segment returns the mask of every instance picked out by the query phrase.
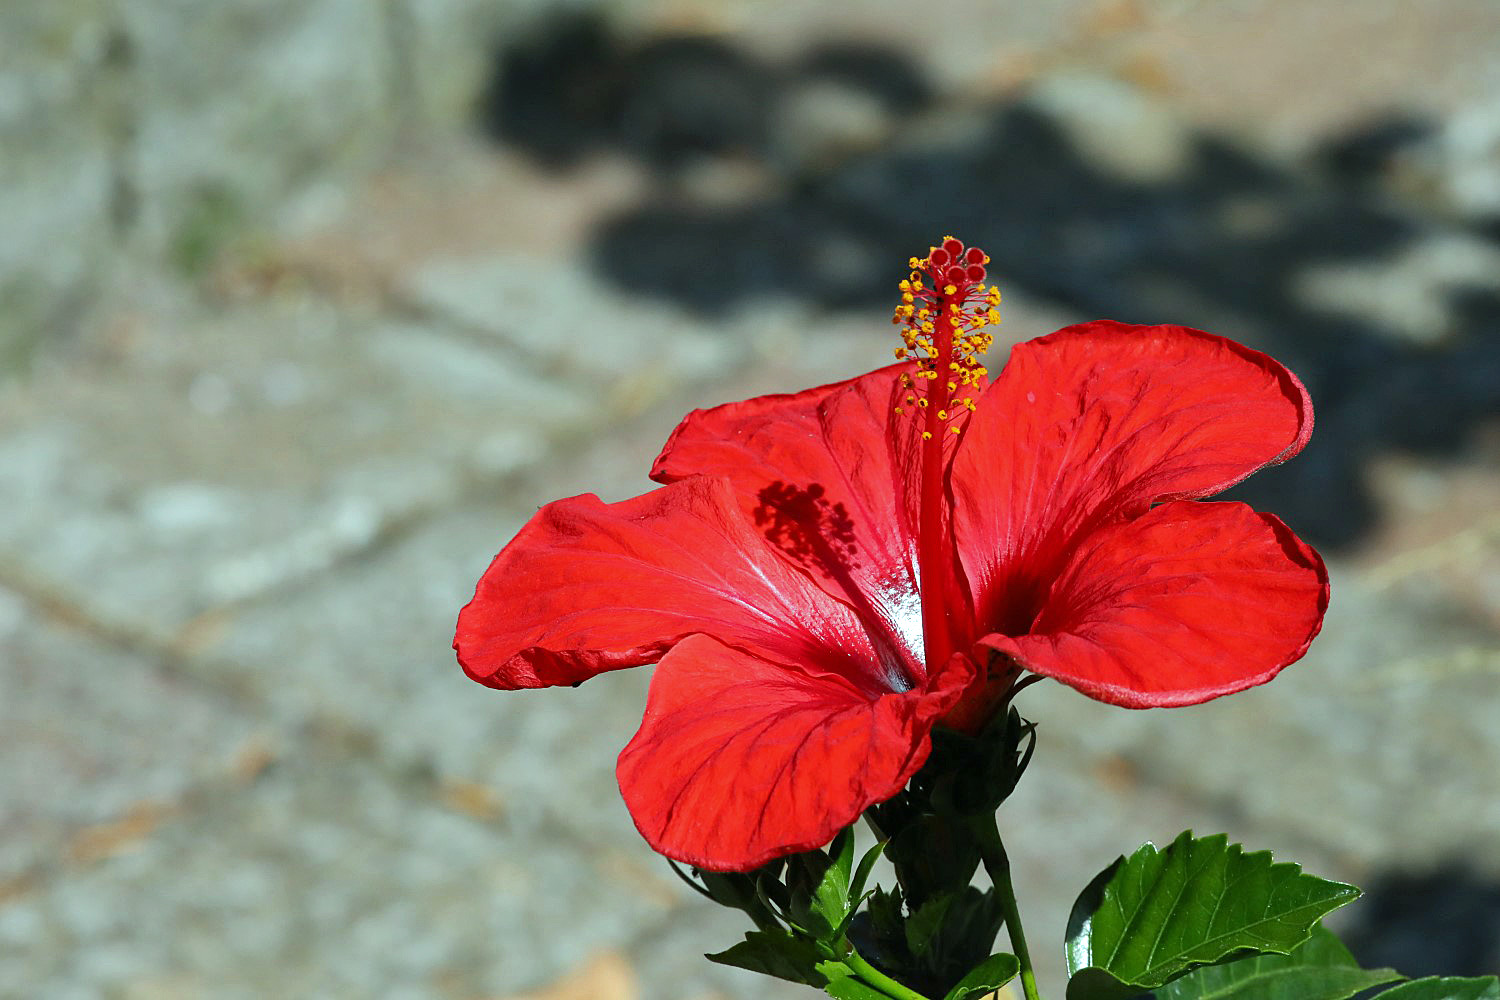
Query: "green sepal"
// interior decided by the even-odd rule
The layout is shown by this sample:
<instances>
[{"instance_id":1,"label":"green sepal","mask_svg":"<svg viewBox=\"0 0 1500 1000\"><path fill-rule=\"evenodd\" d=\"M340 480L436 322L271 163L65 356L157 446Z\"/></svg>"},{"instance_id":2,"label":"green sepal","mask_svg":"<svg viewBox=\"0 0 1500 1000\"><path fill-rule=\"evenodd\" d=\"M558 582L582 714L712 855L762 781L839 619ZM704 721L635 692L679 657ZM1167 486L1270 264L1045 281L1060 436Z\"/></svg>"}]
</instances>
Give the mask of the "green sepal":
<instances>
[{"instance_id":1,"label":"green sepal","mask_svg":"<svg viewBox=\"0 0 1500 1000\"><path fill-rule=\"evenodd\" d=\"M1343 1000L1368 989L1397 981L1403 977L1391 969L1363 970L1335 935L1319 925L1308 939L1286 955L1266 954L1197 969L1156 990L1154 1000Z\"/></svg>"},{"instance_id":2,"label":"green sepal","mask_svg":"<svg viewBox=\"0 0 1500 1000\"><path fill-rule=\"evenodd\" d=\"M779 927L777 911L760 886L767 882L775 882L780 866L780 861L751 873L719 873L692 868L692 876L699 881L695 882L675 863L668 860L672 870L691 888L721 905L740 910L748 914L759 929L771 930Z\"/></svg>"},{"instance_id":3,"label":"green sepal","mask_svg":"<svg viewBox=\"0 0 1500 1000\"><path fill-rule=\"evenodd\" d=\"M849 896L863 899L866 895L866 886L875 865L883 853L889 841L883 838L865 853L855 871L849 886Z\"/></svg>"},{"instance_id":4,"label":"green sepal","mask_svg":"<svg viewBox=\"0 0 1500 1000\"><path fill-rule=\"evenodd\" d=\"M1002 953L991 956L971 971L945 995L944 1000L975 1000L997 990L1016 977L1020 970L1019 960L1013 955Z\"/></svg>"},{"instance_id":5,"label":"green sepal","mask_svg":"<svg viewBox=\"0 0 1500 1000\"><path fill-rule=\"evenodd\" d=\"M890 889L877 885L870 893L864 908L851 923L848 933L849 939L865 957L877 963L880 967L895 970L898 974L906 969L909 964L904 935L906 910L900 886L894 886Z\"/></svg>"},{"instance_id":6,"label":"green sepal","mask_svg":"<svg viewBox=\"0 0 1500 1000\"><path fill-rule=\"evenodd\" d=\"M827 959L815 942L783 930L758 930L745 933L745 940L722 952L704 956L709 960L719 964L736 967L790 981L816 987L822 987L827 980L817 967Z\"/></svg>"},{"instance_id":7,"label":"green sepal","mask_svg":"<svg viewBox=\"0 0 1500 1000\"><path fill-rule=\"evenodd\" d=\"M1373 1000L1500 1000L1500 980L1496 976L1474 977L1438 977L1434 976L1408 982L1381 993Z\"/></svg>"},{"instance_id":8,"label":"green sepal","mask_svg":"<svg viewBox=\"0 0 1500 1000\"><path fill-rule=\"evenodd\" d=\"M1069 971L1068 1000L1122 1000L1159 987L1198 967L1261 953L1287 954L1306 940L1321 917L1360 896L1358 888L1303 873L1298 864L1273 862L1270 852L1247 853L1223 834L1197 839L1188 830L1161 852L1148 843L1129 858L1122 857L1099 874L1080 895L1069 919L1066 946Z\"/></svg>"},{"instance_id":9,"label":"green sepal","mask_svg":"<svg viewBox=\"0 0 1500 1000\"><path fill-rule=\"evenodd\" d=\"M827 924L826 933L820 936L827 938L840 934L850 915L850 880L854 862L854 830L850 827L844 829L835 839L829 849L830 862L813 893L811 908Z\"/></svg>"},{"instance_id":10,"label":"green sepal","mask_svg":"<svg viewBox=\"0 0 1500 1000\"><path fill-rule=\"evenodd\" d=\"M835 839L827 851L815 850L787 857L786 878L782 891L786 900L783 917L792 928L820 941L832 941L841 934L850 913L849 883L853 862L854 834L852 828L846 828ZM767 885L767 891L776 891L777 885Z\"/></svg>"}]
</instances>

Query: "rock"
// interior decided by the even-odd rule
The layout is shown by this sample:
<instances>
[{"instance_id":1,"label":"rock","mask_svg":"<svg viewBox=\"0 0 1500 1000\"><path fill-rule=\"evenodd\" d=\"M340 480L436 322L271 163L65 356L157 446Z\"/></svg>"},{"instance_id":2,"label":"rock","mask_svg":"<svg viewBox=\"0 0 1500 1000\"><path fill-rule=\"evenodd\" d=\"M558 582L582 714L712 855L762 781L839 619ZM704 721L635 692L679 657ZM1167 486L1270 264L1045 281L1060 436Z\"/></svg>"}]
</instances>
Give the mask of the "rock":
<instances>
[{"instance_id":1,"label":"rock","mask_svg":"<svg viewBox=\"0 0 1500 1000\"><path fill-rule=\"evenodd\" d=\"M1102 173L1130 182L1148 184L1174 181L1188 170L1193 153L1192 133L1186 122L1164 102L1109 77L1068 73L1047 75L1026 91L1022 101L1061 128L1079 156Z\"/></svg>"}]
</instances>

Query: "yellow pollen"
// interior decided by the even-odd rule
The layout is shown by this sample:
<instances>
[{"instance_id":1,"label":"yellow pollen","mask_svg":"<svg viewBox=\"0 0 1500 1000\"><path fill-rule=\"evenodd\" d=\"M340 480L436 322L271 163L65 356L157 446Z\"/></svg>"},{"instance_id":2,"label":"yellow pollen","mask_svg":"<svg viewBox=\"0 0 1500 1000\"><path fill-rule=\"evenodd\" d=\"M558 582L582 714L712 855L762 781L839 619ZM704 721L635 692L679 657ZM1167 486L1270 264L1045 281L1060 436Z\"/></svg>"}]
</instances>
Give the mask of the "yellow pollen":
<instances>
[{"instance_id":1,"label":"yellow pollen","mask_svg":"<svg viewBox=\"0 0 1500 1000\"><path fill-rule=\"evenodd\" d=\"M945 238L942 248L930 247L927 256L908 260L910 275L898 283L900 299L893 312L893 323L899 327L903 346L893 349L894 357L911 365L901 377L902 388L909 390L902 405L893 407L897 413L921 412L929 406L928 396L940 391L945 404L934 413L957 433L963 421L957 418L976 411L974 398L958 398L957 392L978 387L988 374L979 357L992 346L995 338L984 330L1001 321L997 308L1002 296L997 286L985 284L983 275L977 274L970 253L982 260L981 267L990 264L990 257L969 249L948 250L950 238ZM967 277L948 281L947 273L957 266ZM940 341L947 345L941 355L937 349ZM943 383L936 382L940 373L944 375ZM935 287L925 284L930 279L936 282ZM966 275L973 275L979 279L973 282Z\"/></svg>"}]
</instances>

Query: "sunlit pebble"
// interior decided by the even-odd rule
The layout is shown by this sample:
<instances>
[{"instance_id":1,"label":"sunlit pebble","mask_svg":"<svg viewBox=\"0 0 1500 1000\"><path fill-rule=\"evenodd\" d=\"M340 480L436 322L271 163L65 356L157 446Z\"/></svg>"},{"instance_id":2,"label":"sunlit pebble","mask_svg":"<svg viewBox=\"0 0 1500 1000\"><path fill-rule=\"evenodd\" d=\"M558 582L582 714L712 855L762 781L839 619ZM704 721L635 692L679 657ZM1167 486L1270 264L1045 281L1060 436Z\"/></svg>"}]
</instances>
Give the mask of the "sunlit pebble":
<instances>
[{"instance_id":1,"label":"sunlit pebble","mask_svg":"<svg viewBox=\"0 0 1500 1000\"><path fill-rule=\"evenodd\" d=\"M26 610L20 599L12 596L4 591L0 591L0 636L9 636L18 632L26 617Z\"/></svg>"},{"instance_id":2,"label":"sunlit pebble","mask_svg":"<svg viewBox=\"0 0 1500 1000\"><path fill-rule=\"evenodd\" d=\"M193 408L203 415L212 416L224 415L234 402L234 390L228 379L216 373L203 373L193 380L188 391L188 401Z\"/></svg>"},{"instance_id":3,"label":"sunlit pebble","mask_svg":"<svg viewBox=\"0 0 1500 1000\"><path fill-rule=\"evenodd\" d=\"M293 405L302 401L308 394L308 379L301 367L291 362L278 362L268 366L261 379L262 391L267 402L274 406L281 407Z\"/></svg>"},{"instance_id":4,"label":"sunlit pebble","mask_svg":"<svg viewBox=\"0 0 1500 1000\"><path fill-rule=\"evenodd\" d=\"M236 516L234 496L222 488L200 483L184 482L160 485L144 492L137 501L137 510L142 522L152 530L164 536L175 536L183 533L204 532L226 528L234 523Z\"/></svg>"}]
</instances>

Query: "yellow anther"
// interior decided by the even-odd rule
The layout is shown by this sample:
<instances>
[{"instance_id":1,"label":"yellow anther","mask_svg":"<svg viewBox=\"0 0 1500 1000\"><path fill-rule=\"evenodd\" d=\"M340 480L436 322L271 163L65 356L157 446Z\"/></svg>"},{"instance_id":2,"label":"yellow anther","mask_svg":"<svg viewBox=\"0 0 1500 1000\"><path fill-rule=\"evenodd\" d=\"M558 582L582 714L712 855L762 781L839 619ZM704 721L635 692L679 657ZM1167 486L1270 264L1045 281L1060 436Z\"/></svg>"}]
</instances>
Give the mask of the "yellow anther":
<instances>
[{"instance_id":1,"label":"yellow anther","mask_svg":"<svg viewBox=\"0 0 1500 1000\"><path fill-rule=\"evenodd\" d=\"M951 237L944 237L945 261L941 267L932 263L933 246L925 258L911 257L909 277L898 283L900 298L893 314L904 346L893 350L895 358L910 365L901 377L906 402L892 409L905 415L926 409L933 393L940 391L935 380L942 374L946 388L940 410L934 405L937 416L958 431L959 415L975 411L973 397L960 399L956 394L977 386L988 374L978 357L993 344L993 336L982 331L1000 320L996 307L1001 297L997 287L966 281L947 281L944 276L950 265L972 266L964 253L953 254L945 249ZM924 285L929 277L937 282L936 288Z\"/></svg>"},{"instance_id":2,"label":"yellow anther","mask_svg":"<svg viewBox=\"0 0 1500 1000\"><path fill-rule=\"evenodd\" d=\"M923 440L931 440L933 436L929 431L924 430L922 433Z\"/></svg>"},{"instance_id":3,"label":"yellow anther","mask_svg":"<svg viewBox=\"0 0 1500 1000\"><path fill-rule=\"evenodd\" d=\"M960 425L954 424L955 425L950 425L949 429L952 433L956 434L960 433L962 429Z\"/></svg>"}]
</instances>

